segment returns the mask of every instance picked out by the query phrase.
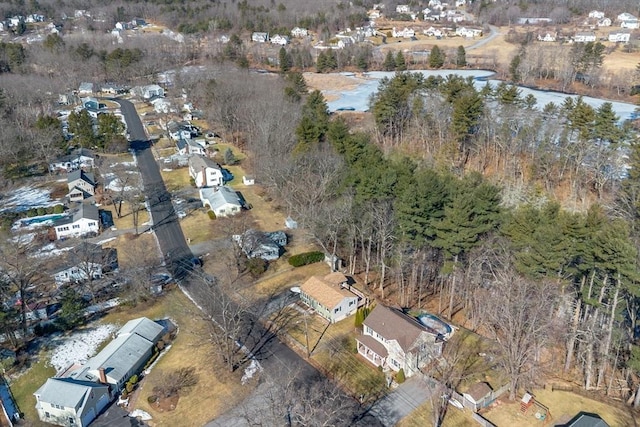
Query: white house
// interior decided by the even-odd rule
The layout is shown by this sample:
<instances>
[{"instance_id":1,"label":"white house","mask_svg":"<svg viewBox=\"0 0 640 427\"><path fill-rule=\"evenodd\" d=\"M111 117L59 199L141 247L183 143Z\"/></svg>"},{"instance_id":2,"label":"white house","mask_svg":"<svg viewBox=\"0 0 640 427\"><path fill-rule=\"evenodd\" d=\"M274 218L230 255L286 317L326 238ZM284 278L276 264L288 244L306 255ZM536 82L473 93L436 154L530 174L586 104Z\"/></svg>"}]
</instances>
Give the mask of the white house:
<instances>
[{"instance_id":1,"label":"white house","mask_svg":"<svg viewBox=\"0 0 640 427\"><path fill-rule=\"evenodd\" d=\"M281 45L282 46L286 46L289 42L289 38L286 36L282 36L278 34L277 34L270 38L270 42L273 44Z\"/></svg>"},{"instance_id":2,"label":"white house","mask_svg":"<svg viewBox=\"0 0 640 427\"><path fill-rule=\"evenodd\" d=\"M291 30L291 36L294 37L305 37L308 35L308 31L306 28L296 27Z\"/></svg>"},{"instance_id":3,"label":"white house","mask_svg":"<svg viewBox=\"0 0 640 427\"><path fill-rule=\"evenodd\" d=\"M596 40L596 36L594 32L577 32L574 37L574 42L579 43L595 42Z\"/></svg>"},{"instance_id":4,"label":"white house","mask_svg":"<svg viewBox=\"0 0 640 427\"><path fill-rule=\"evenodd\" d=\"M468 38L472 38L483 35L482 34L482 30L480 29L469 28L463 27L459 27L455 29L455 34L462 37Z\"/></svg>"},{"instance_id":5,"label":"white house","mask_svg":"<svg viewBox=\"0 0 640 427\"><path fill-rule=\"evenodd\" d=\"M466 0L456 0L455 3L455 7L458 8L466 6Z\"/></svg>"},{"instance_id":6,"label":"white house","mask_svg":"<svg viewBox=\"0 0 640 427\"><path fill-rule=\"evenodd\" d=\"M456 23L463 22L465 19L465 15L462 13L456 10L448 10L446 13L446 21Z\"/></svg>"},{"instance_id":7,"label":"white house","mask_svg":"<svg viewBox=\"0 0 640 427\"><path fill-rule=\"evenodd\" d=\"M537 38L538 41L547 42L554 42L557 40L557 36L555 34L547 33L544 36L539 34Z\"/></svg>"},{"instance_id":8,"label":"white house","mask_svg":"<svg viewBox=\"0 0 640 427\"><path fill-rule=\"evenodd\" d=\"M405 28L402 30L397 30L394 26L392 32L393 37L398 38L410 38L415 37L415 32L413 29L409 28Z\"/></svg>"},{"instance_id":9,"label":"white house","mask_svg":"<svg viewBox=\"0 0 640 427\"><path fill-rule=\"evenodd\" d=\"M301 301L314 310L331 323L337 322L355 313L359 306L360 301L364 302L364 299L350 290L352 288L348 284L348 279L341 272L333 272L323 277L319 276L312 276L300 286L301 291L300 295Z\"/></svg>"},{"instance_id":10,"label":"white house","mask_svg":"<svg viewBox=\"0 0 640 427\"><path fill-rule=\"evenodd\" d=\"M143 86L141 89L141 96L145 99L150 99L154 97L164 97L165 95L164 89L161 86L153 84L155 85L151 85Z\"/></svg>"},{"instance_id":11,"label":"white house","mask_svg":"<svg viewBox=\"0 0 640 427\"><path fill-rule=\"evenodd\" d=\"M608 41L612 42L621 43L626 43L630 41L630 37L631 35L630 31L626 30L619 30L621 31L616 31L609 33L608 37Z\"/></svg>"},{"instance_id":12,"label":"white house","mask_svg":"<svg viewBox=\"0 0 640 427\"><path fill-rule=\"evenodd\" d=\"M636 29L640 28L640 21L636 18L637 19L632 19L626 20L621 22L620 27L623 28L632 29Z\"/></svg>"},{"instance_id":13,"label":"white house","mask_svg":"<svg viewBox=\"0 0 640 427\"><path fill-rule=\"evenodd\" d=\"M637 19L637 17L630 13L626 12L619 14L616 19L616 20L620 22Z\"/></svg>"},{"instance_id":14,"label":"white house","mask_svg":"<svg viewBox=\"0 0 640 427\"><path fill-rule=\"evenodd\" d=\"M74 150L69 154L58 158L49 164L49 170L52 172L57 172L61 171L68 172L81 168L94 168L94 159L95 155L89 150L83 148L79 148Z\"/></svg>"},{"instance_id":15,"label":"white house","mask_svg":"<svg viewBox=\"0 0 640 427\"><path fill-rule=\"evenodd\" d=\"M589 12L588 17L594 19L602 19L605 17L605 13L603 11L593 10Z\"/></svg>"},{"instance_id":16,"label":"white house","mask_svg":"<svg viewBox=\"0 0 640 427\"><path fill-rule=\"evenodd\" d=\"M413 375L442 353L444 337L436 331L420 323L416 318L404 313L403 311L378 304L366 318L363 324L363 334L356 338L358 353L374 365L395 371L402 369L407 377Z\"/></svg>"},{"instance_id":17,"label":"white house","mask_svg":"<svg viewBox=\"0 0 640 427\"><path fill-rule=\"evenodd\" d=\"M206 148L197 143L194 139L189 138L187 139L181 139L176 141L176 145L178 154L183 155L197 155L206 156L207 152Z\"/></svg>"},{"instance_id":18,"label":"white house","mask_svg":"<svg viewBox=\"0 0 640 427\"><path fill-rule=\"evenodd\" d=\"M88 280L90 276L93 279L100 279L102 276L102 265L99 263L86 262L86 270L84 266L80 266L76 264L73 265L69 264L64 264L58 267L54 273L53 278L57 285L61 285L65 283L69 283L82 282Z\"/></svg>"},{"instance_id":19,"label":"white house","mask_svg":"<svg viewBox=\"0 0 640 427\"><path fill-rule=\"evenodd\" d=\"M41 421L62 426L75 426L84 427L89 425L108 404L111 400L108 384L103 384L95 382L74 380L69 378L49 378L34 394L36 398L36 410Z\"/></svg>"},{"instance_id":20,"label":"white house","mask_svg":"<svg viewBox=\"0 0 640 427\"><path fill-rule=\"evenodd\" d=\"M72 213L70 216L61 219L55 222L53 226L56 234L56 238L60 239L72 237L80 237L89 234L98 234L100 230L100 225L98 208L95 205L87 203L81 203Z\"/></svg>"},{"instance_id":21,"label":"white house","mask_svg":"<svg viewBox=\"0 0 640 427\"><path fill-rule=\"evenodd\" d=\"M243 206L243 202L237 192L227 186L222 186L215 188L201 188L199 194L204 207L207 207L215 213L216 217L224 217L236 214L240 212Z\"/></svg>"},{"instance_id":22,"label":"white house","mask_svg":"<svg viewBox=\"0 0 640 427\"><path fill-rule=\"evenodd\" d=\"M224 183L224 177L221 166L211 159L198 155L194 155L189 158L189 176L194 179L195 184L197 188L222 186Z\"/></svg>"},{"instance_id":23,"label":"white house","mask_svg":"<svg viewBox=\"0 0 640 427\"><path fill-rule=\"evenodd\" d=\"M243 185L250 186L255 184L255 178L251 176L245 175L242 178Z\"/></svg>"},{"instance_id":24,"label":"white house","mask_svg":"<svg viewBox=\"0 0 640 427\"><path fill-rule=\"evenodd\" d=\"M166 114L170 112L171 110L171 102L168 100L164 98L158 97L154 97L150 102L152 105L156 113L161 113Z\"/></svg>"},{"instance_id":25,"label":"white house","mask_svg":"<svg viewBox=\"0 0 640 427\"><path fill-rule=\"evenodd\" d=\"M432 27L427 28L429 29L423 30L423 33L428 36L442 37L443 36L443 32L439 29Z\"/></svg>"},{"instance_id":26,"label":"white house","mask_svg":"<svg viewBox=\"0 0 640 427\"><path fill-rule=\"evenodd\" d=\"M260 258L269 261L278 259L282 254L287 243L287 236L283 231L267 232L263 232L258 230L250 229L241 235L234 235L232 238L239 246L248 258Z\"/></svg>"},{"instance_id":27,"label":"white house","mask_svg":"<svg viewBox=\"0 0 640 427\"><path fill-rule=\"evenodd\" d=\"M80 96L87 96L92 95L94 91L94 87L93 83L89 82L83 82L79 85L78 94Z\"/></svg>"},{"instance_id":28,"label":"white house","mask_svg":"<svg viewBox=\"0 0 640 427\"><path fill-rule=\"evenodd\" d=\"M410 7L410 6L405 4L403 5L397 5L396 8L396 12L402 14L407 14L411 12Z\"/></svg>"},{"instance_id":29,"label":"white house","mask_svg":"<svg viewBox=\"0 0 640 427\"><path fill-rule=\"evenodd\" d=\"M269 33L265 32L253 32L252 34L251 41L261 43L265 43L270 40L269 39Z\"/></svg>"},{"instance_id":30,"label":"white house","mask_svg":"<svg viewBox=\"0 0 640 427\"><path fill-rule=\"evenodd\" d=\"M597 25L599 27L608 27L612 25L612 20L609 18L605 17L600 20L598 20Z\"/></svg>"},{"instance_id":31,"label":"white house","mask_svg":"<svg viewBox=\"0 0 640 427\"><path fill-rule=\"evenodd\" d=\"M69 200L73 202L82 201L95 195L96 182L92 173L79 169L69 172L67 176L68 196Z\"/></svg>"},{"instance_id":32,"label":"white house","mask_svg":"<svg viewBox=\"0 0 640 427\"><path fill-rule=\"evenodd\" d=\"M375 9L374 9L367 12L367 15L370 20L374 20L380 18L382 15L380 11Z\"/></svg>"}]
</instances>

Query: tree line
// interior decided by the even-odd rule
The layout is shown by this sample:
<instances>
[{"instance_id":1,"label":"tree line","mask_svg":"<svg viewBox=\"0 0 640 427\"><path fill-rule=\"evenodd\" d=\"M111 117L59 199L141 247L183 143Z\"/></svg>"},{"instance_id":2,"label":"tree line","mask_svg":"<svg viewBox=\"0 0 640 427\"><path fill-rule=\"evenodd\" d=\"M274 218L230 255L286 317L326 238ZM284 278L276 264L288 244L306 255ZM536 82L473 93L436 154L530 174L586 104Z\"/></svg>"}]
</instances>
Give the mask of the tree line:
<instances>
[{"instance_id":1,"label":"tree line","mask_svg":"<svg viewBox=\"0 0 640 427\"><path fill-rule=\"evenodd\" d=\"M430 300L445 317L463 316L468 327L483 331L496 341L495 353L512 382L512 391L535 383L542 367L579 378L585 388L625 397L635 396L639 382L636 330L640 289L637 276L638 252L638 149L626 127L620 125L609 103L594 110L581 99L535 109L535 99L522 97L517 87L506 84L476 88L472 81L457 77L431 78L403 73L382 81L370 104L375 126L372 132L352 129L345 117L330 115L323 97L316 90L297 98L284 95L291 86L289 77L267 87L251 84L246 101L240 98L240 87L220 76L209 82L214 108L210 117L238 135L238 141L249 153L256 176L327 253L342 257L350 274L358 274L378 297L406 307L422 307ZM571 189L563 205L576 206L580 196L592 205L590 209L566 210L553 198L553 190ZM630 157L629 176L608 170L620 153ZM268 95L272 106L267 114L254 115L249 111L261 111L261 94ZM523 319L539 319L535 322L517 323ZM228 110L244 113L227 115Z\"/></svg>"}]
</instances>

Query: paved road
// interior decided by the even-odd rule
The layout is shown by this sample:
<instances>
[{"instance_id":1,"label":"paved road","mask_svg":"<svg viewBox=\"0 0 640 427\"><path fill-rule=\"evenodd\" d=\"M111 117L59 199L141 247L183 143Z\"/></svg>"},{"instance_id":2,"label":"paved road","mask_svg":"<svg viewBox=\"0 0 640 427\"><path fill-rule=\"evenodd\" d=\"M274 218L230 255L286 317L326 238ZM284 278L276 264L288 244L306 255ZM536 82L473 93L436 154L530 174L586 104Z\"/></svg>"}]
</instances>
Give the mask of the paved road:
<instances>
[{"instance_id":1,"label":"paved road","mask_svg":"<svg viewBox=\"0 0 640 427\"><path fill-rule=\"evenodd\" d=\"M490 42L496 37L500 34L496 26L490 26L490 33L488 37L482 39L477 42L466 48L466 52L471 50L476 49Z\"/></svg>"},{"instance_id":2,"label":"paved road","mask_svg":"<svg viewBox=\"0 0 640 427\"><path fill-rule=\"evenodd\" d=\"M193 255L184 237L171 201L171 195L166 189L142 124L133 104L125 100L115 99L121 106L121 111L125 118L130 136L130 145L134 152L144 185L144 189L151 214L153 224L152 228L169 269L200 306L208 306L209 302L198 296L190 282L195 275L191 275L193 268L191 261ZM243 343L250 351L269 375L275 378L287 378L293 375L301 382L328 381L313 367L300 356L283 343L272 332L265 329L256 317L248 316L245 323L247 329ZM229 408L229 412L221 418L223 425L248 425L236 408ZM381 425L372 416L362 417L355 403L353 417L360 419L360 425L373 426ZM219 426L221 421L214 421L209 426ZM249 399L261 399L257 393ZM345 419L349 425L356 425ZM344 399L348 400L351 398L345 395ZM261 311L257 307L256 314ZM204 273L198 272L199 277ZM213 319L217 318L214 312Z\"/></svg>"},{"instance_id":3,"label":"paved road","mask_svg":"<svg viewBox=\"0 0 640 427\"><path fill-rule=\"evenodd\" d=\"M172 203L170 193L167 191L161 175L160 170L151 150L151 143L148 139L141 121L132 103L125 100L117 100L121 107L121 111L125 118L130 139L130 146L134 153L144 184L144 189L152 220L152 228L155 233L159 246L168 267L177 279L185 278L193 256L187 244Z\"/></svg>"}]
</instances>

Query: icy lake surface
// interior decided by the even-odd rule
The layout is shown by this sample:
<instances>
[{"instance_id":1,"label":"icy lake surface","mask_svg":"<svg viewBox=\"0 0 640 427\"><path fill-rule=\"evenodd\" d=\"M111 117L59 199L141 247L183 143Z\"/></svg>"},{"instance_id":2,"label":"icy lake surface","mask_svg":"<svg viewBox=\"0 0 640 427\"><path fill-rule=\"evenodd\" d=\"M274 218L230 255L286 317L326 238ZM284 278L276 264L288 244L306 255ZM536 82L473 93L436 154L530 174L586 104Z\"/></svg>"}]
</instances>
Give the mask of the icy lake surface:
<instances>
[{"instance_id":1,"label":"icy lake surface","mask_svg":"<svg viewBox=\"0 0 640 427\"><path fill-rule=\"evenodd\" d=\"M341 91L326 90L322 93L335 95L339 98L327 103L331 112L339 110L368 111L370 96L377 91L380 80L386 77L392 78L395 72L375 72L357 74L348 73L350 78L358 82L358 86L351 90ZM411 72L422 73L425 77L434 76L440 76L444 77L451 74L474 78L476 86L479 89L486 84L486 78L494 88L501 81L489 79L494 73L486 70L420 70ZM552 91L537 90L524 87L520 87L522 98L532 93L536 98L539 109L550 102L560 106L567 97L575 98L579 96ZM637 106L633 104L583 96L583 101L597 109L603 102L611 102L614 112L623 120L630 119Z\"/></svg>"}]
</instances>

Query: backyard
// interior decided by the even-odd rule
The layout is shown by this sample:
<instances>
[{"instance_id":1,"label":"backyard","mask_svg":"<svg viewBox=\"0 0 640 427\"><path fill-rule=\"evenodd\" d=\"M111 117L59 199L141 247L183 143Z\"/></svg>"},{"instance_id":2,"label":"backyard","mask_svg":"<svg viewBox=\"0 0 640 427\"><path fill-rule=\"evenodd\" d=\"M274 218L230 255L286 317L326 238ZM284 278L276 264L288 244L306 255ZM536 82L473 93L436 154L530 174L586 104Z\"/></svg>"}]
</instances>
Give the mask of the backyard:
<instances>
[{"instance_id":1,"label":"backyard","mask_svg":"<svg viewBox=\"0 0 640 427\"><path fill-rule=\"evenodd\" d=\"M549 408L550 416L543 420L535 414L544 412L532 405L525 415L520 411L520 394L517 401L511 402L505 399L500 399L487 410L482 412L482 416L498 426L516 425L521 426L539 426L554 425L558 422L567 422L581 411L599 414L610 426L630 426L635 425L634 416L628 409L624 409L584 397L574 393L563 391L553 391L549 389L537 389L532 391L537 401Z\"/></svg>"}]
</instances>

